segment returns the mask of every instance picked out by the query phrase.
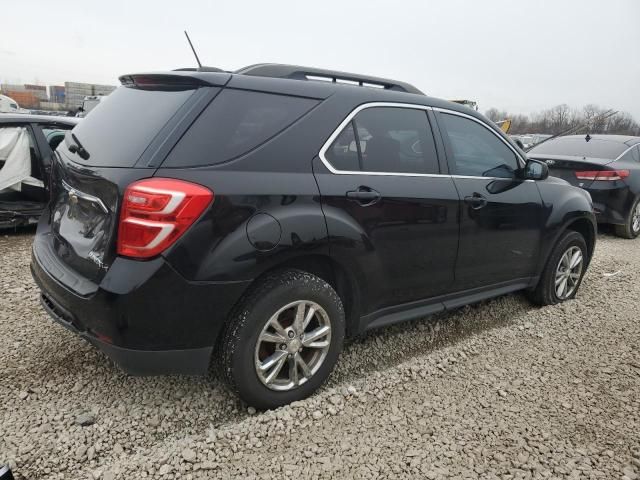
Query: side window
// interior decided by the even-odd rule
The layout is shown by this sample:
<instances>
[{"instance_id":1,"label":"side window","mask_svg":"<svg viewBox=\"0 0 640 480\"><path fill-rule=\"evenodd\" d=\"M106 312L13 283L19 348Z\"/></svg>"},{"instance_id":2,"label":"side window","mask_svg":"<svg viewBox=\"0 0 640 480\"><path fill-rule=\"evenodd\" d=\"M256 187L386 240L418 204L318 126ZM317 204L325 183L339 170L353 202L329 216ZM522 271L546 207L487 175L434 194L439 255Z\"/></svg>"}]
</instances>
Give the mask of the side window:
<instances>
[{"instance_id":1,"label":"side window","mask_svg":"<svg viewBox=\"0 0 640 480\"><path fill-rule=\"evenodd\" d=\"M72 126L62 125L40 125L41 129L51 149L51 150L55 150L62 141L67 131L72 129Z\"/></svg>"},{"instance_id":2,"label":"side window","mask_svg":"<svg viewBox=\"0 0 640 480\"><path fill-rule=\"evenodd\" d=\"M360 171L360 161L355 136L354 123L350 122L342 131L330 147L325 153L326 158L335 169L343 171Z\"/></svg>"},{"instance_id":3,"label":"side window","mask_svg":"<svg viewBox=\"0 0 640 480\"><path fill-rule=\"evenodd\" d=\"M291 125L315 106L319 101L306 98L226 88L217 96L189 129L173 150L165 165L172 167L211 165L225 162L246 154L263 144Z\"/></svg>"},{"instance_id":4,"label":"side window","mask_svg":"<svg viewBox=\"0 0 640 480\"><path fill-rule=\"evenodd\" d=\"M440 173L434 141L426 112L418 109L391 107L371 107L363 110L357 114L353 120L340 134L325 154L328 161L338 170L372 172L399 173Z\"/></svg>"},{"instance_id":5,"label":"side window","mask_svg":"<svg viewBox=\"0 0 640 480\"><path fill-rule=\"evenodd\" d=\"M452 152L451 167L454 174L461 175L512 178L519 165L516 155L511 149L494 134L480 124L472 120L455 115L442 113L440 117L442 119Z\"/></svg>"},{"instance_id":6,"label":"side window","mask_svg":"<svg viewBox=\"0 0 640 480\"><path fill-rule=\"evenodd\" d=\"M640 145L636 145L620 158L620 161L631 161L640 162Z\"/></svg>"}]
</instances>

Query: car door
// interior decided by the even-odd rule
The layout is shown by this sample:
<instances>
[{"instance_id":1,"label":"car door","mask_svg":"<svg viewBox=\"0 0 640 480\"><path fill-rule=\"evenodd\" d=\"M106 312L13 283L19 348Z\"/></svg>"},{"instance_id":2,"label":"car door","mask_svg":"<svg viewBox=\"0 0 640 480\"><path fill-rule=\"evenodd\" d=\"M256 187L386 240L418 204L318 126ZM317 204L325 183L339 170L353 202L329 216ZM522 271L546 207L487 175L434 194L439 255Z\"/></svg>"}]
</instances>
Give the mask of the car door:
<instances>
[{"instance_id":1,"label":"car door","mask_svg":"<svg viewBox=\"0 0 640 480\"><path fill-rule=\"evenodd\" d=\"M327 142L314 162L314 171L320 192L330 240L331 255L358 275L363 315L386 307L436 296L446 292L453 282L458 238L457 212L458 196L451 177L441 174L436 146L425 107L399 104L370 104L359 107L346 119Z\"/></svg>"},{"instance_id":2,"label":"car door","mask_svg":"<svg viewBox=\"0 0 640 480\"><path fill-rule=\"evenodd\" d=\"M51 168L53 152L64 138L65 133L73 128L73 125L55 122L41 122L32 125L35 138L41 153L41 159L40 163L41 175L45 185L48 189L48 180Z\"/></svg>"},{"instance_id":3,"label":"car door","mask_svg":"<svg viewBox=\"0 0 640 480\"><path fill-rule=\"evenodd\" d=\"M20 122L20 123L9 123L0 125L0 190L11 188L13 192L20 192L20 196L36 201L42 201L44 189L40 176L41 152L35 138L32 125Z\"/></svg>"},{"instance_id":4,"label":"car door","mask_svg":"<svg viewBox=\"0 0 640 480\"><path fill-rule=\"evenodd\" d=\"M479 119L458 112L438 109L436 117L443 139L450 172L460 196L460 243L455 272L455 289L459 291L507 282L525 282L534 274L538 261L543 219L543 203L535 181L519 179L518 170L524 165L524 161L512 146L496 131Z\"/></svg>"}]
</instances>

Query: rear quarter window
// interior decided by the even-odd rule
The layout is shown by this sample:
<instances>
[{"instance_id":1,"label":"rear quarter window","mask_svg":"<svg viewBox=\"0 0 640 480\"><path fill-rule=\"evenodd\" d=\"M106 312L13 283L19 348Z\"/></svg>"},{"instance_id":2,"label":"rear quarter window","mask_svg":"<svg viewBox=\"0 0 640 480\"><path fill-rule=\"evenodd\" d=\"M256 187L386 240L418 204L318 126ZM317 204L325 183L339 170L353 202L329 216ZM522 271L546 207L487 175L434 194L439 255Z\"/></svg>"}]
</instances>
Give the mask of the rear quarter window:
<instances>
[{"instance_id":1,"label":"rear quarter window","mask_svg":"<svg viewBox=\"0 0 640 480\"><path fill-rule=\"evenodd\" d=\"M292 96L231 89L224 89L212 102L193 124L175 147L162 166L169 167L188 167L212 165L229 161L244 155L257 148L294 123L317 104L317 100Z\"/></svg>"},{"instance_id":2,"label":"rear quarter window","mask_svg":"<svg viewBox=\"0 0 640 480\"><path fill-rule=\"evenodd\" d=\"M639 145L635 145L626 152L620 159L620 161L640 162L640 147Z\"/></svg>"}]
</instances>

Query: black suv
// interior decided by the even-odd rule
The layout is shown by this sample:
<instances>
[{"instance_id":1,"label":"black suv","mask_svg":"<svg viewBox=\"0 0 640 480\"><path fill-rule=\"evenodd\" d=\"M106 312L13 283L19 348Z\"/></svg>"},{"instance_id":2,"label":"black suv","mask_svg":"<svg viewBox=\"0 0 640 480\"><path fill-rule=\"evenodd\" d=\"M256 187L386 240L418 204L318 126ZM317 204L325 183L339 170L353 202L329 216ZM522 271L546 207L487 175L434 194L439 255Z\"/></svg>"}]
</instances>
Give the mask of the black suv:
<instances>
[{"instance_id":1,"label":"black suv","mask_svg":"<svg viewBox=\"0 0 640 480\"><path fill-rule=\"evenodd\" d=\"M230 384L248 404L269 409L310 395L327 379L339 355L345 336L454 308L518 290L527 290L536 304L554 304L574 297L594 251L596 225L589 194L549 175L546 164L530 160L493 124L467 107L428 97L412 86L390 80L294 66L267 64L248 67L233 73L218 71L180 71L122 76L122 85L65 137L52 170L50 206L40 222L33 249L32 272L42 291L42 303L52 317L93 344L132 374L206 373L213 353Z\"/></svg>"}]
</instances>

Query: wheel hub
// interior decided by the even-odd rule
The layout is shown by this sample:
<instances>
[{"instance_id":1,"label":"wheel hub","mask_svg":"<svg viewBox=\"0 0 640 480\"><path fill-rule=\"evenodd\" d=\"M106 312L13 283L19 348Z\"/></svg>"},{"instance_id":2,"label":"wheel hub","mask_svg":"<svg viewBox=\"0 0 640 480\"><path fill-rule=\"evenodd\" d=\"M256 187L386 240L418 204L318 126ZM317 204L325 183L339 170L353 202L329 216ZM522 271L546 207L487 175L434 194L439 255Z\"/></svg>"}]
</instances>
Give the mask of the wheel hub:
<instances>
[{"instance_id":1,"label":"wheel hub","mask_svg":"<svg viewBox=\"0 0 640 480\"><path fill-rule=\"evenodd\" d=\"M301 350L302 344L302 342L297 338L293 338L288 342L287 349L288 353L292 354L297 353Z\"/></svg>"},{"instance_id":2,"label":"wheel hub","mask_svg":"<svg viewBox=\"0 0 640 480\"><path fill-rule=\"evenodd\" d=\"M257 376L264 385L272 390L283 391L291 390L307 382L321 367L329 351L331 343L331 324L328 314L318 303L306 300L298 300L283 307L268 319L257 340L254 357Z\"/></svg>"}]
</instances>

